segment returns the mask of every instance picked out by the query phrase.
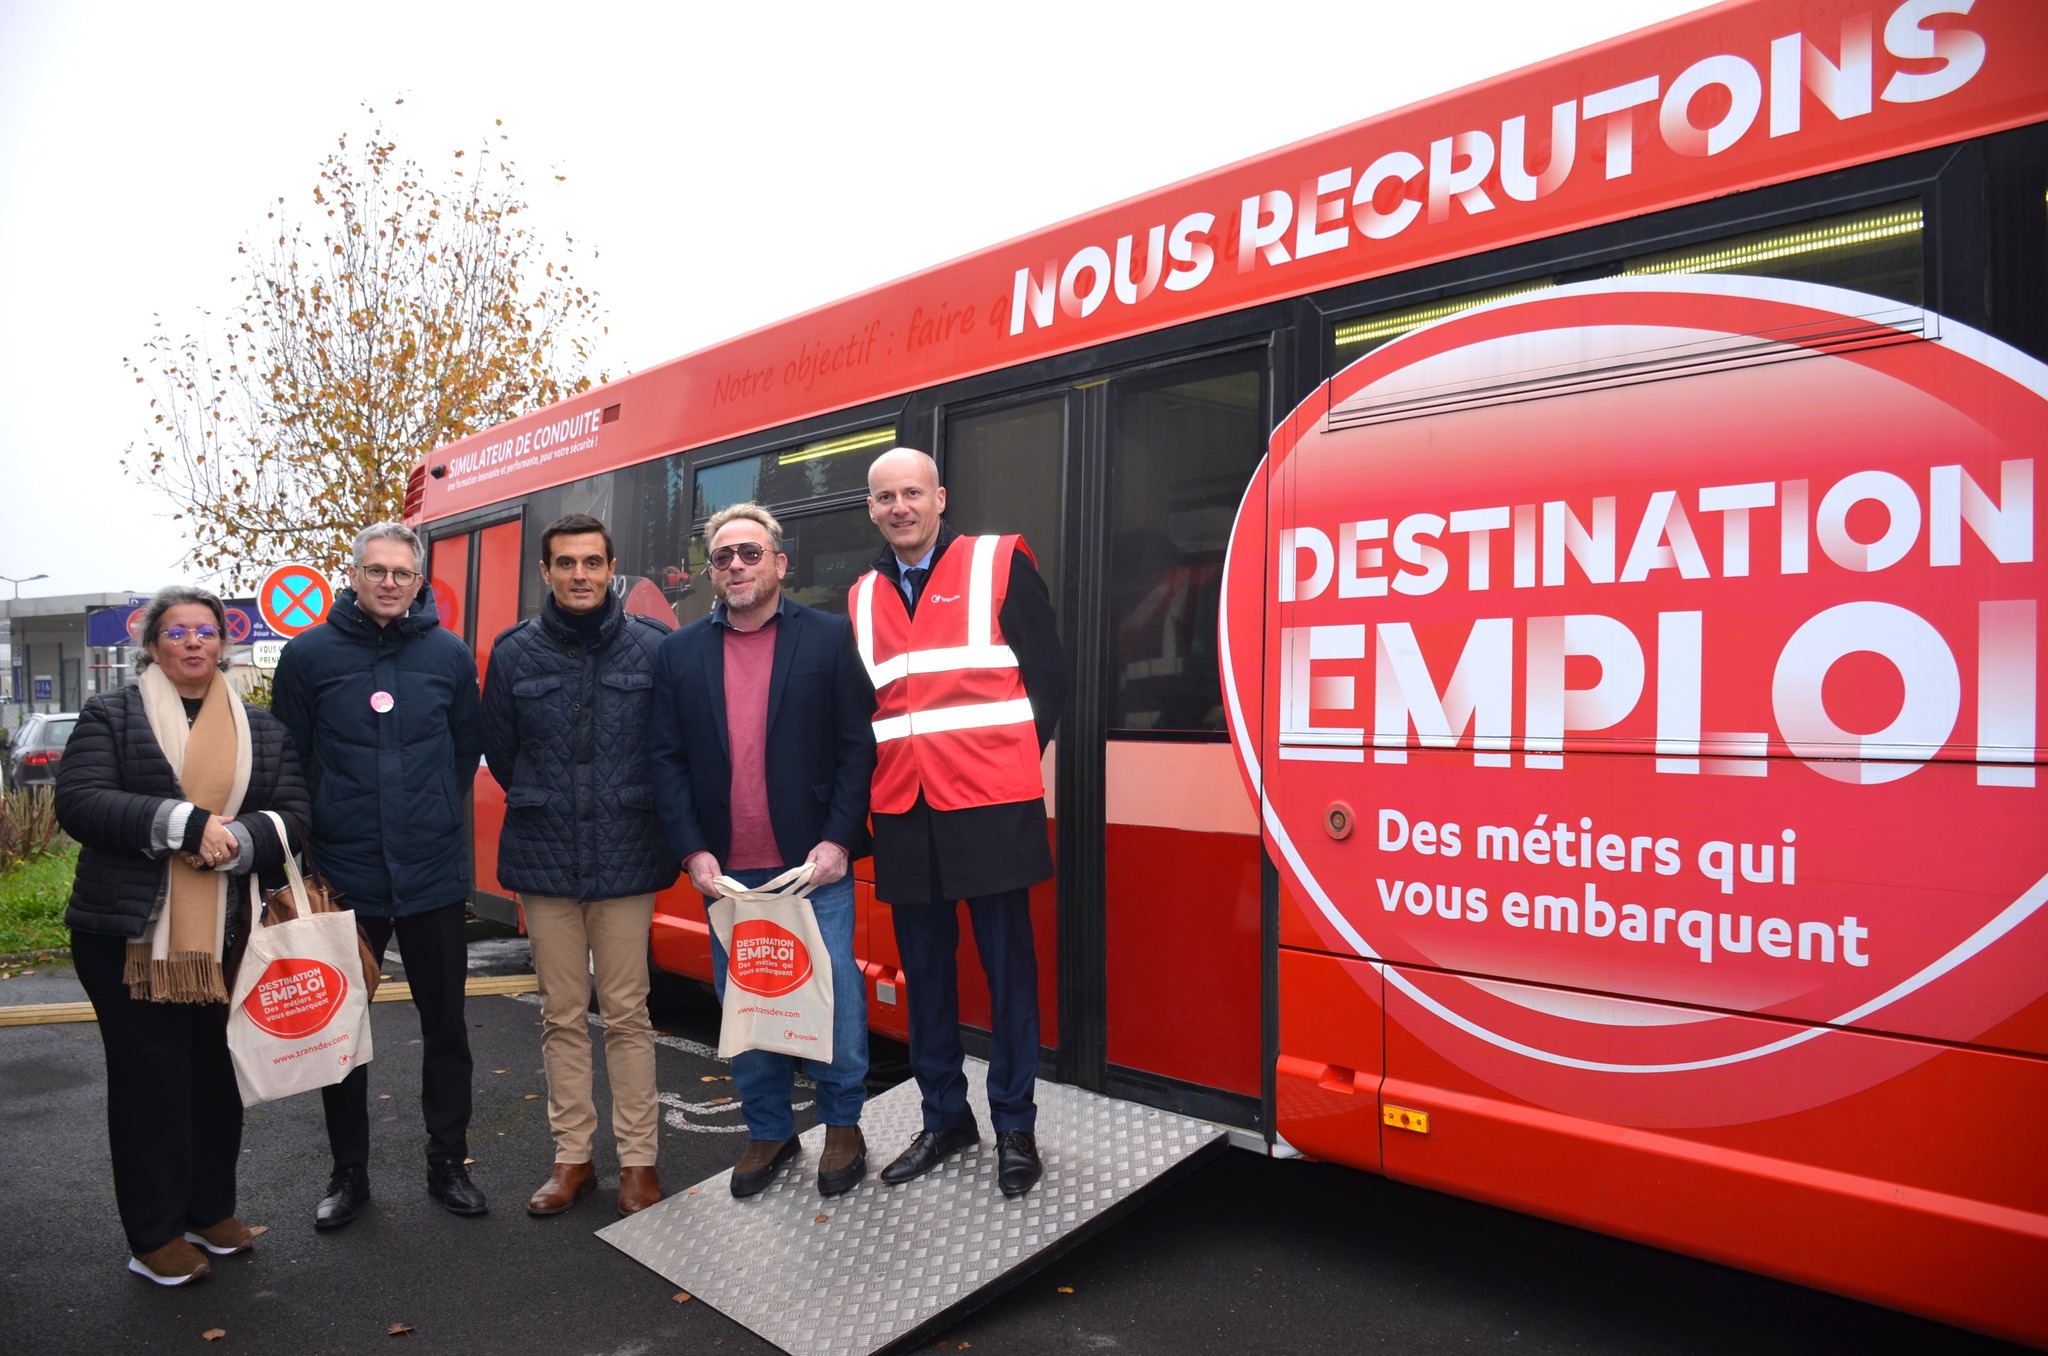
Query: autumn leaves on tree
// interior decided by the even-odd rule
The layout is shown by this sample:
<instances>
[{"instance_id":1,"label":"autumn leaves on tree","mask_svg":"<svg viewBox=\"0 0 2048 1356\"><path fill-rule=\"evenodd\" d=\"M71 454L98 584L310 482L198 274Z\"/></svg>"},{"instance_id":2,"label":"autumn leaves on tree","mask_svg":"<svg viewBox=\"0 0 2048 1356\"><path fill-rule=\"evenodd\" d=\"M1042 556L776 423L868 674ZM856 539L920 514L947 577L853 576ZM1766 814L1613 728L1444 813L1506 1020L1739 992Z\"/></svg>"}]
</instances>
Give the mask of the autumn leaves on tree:
<instances>
[{"instance_id":1,"label":"autumn leaves on tree","mask_svg":"<svg viewBox=\"0 0 2048 1356\"><path fill-rule=\"evenodd\" d=\"M362 524L400 516L408 469L431 448L582 391L606 376L586 372L601 323L597 297L572 278L573 239L543 240L527 225L523 183L512 163L488 144L480 154L457 151L445 177L436 183L375 124L360 144L345 136L322 164L307 212L295 218L280 197L260 238L243 243L246 293L227 315L219 336L171 336L161 322L130 369L151 394L152 428L123 456L124 467L170 496L189 529L190 564L246 587L271 563L296 559L334 570Z\"/></svg>"}]
</instances>

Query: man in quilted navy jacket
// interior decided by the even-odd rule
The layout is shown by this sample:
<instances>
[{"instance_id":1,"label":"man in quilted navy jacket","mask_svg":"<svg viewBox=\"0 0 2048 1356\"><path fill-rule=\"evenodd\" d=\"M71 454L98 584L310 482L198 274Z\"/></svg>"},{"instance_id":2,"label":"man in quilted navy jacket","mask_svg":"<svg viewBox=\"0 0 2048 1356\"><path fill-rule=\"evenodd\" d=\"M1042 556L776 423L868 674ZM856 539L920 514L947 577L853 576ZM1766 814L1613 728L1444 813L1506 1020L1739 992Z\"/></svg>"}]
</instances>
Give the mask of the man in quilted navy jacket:
<instances>
[{"instance_id":1,"label":"man in quilted navy jacket","mask_svg":"<svg viewBox=\"0 0 2048 1356\"><path fill-rule=\"evenodd\" d=\"M507 810L499 840L498 879L520 895L542 996L543 1050L555 1151L554 1169L527 1204L530 1215L559 1215L597 1184L591 1145L596 1125L587 1012L594 978L601 1016L620 1170L618 1210L627 1215L661 1200L657 1166L659 1112L653 1034L648 1011L648 940L657 892L675 882L680 867L664 843L654 805L649 743L656 649L670 628L624 610L611 588L616 563L612 538L602 521L573 513L550 524L541 535L540 570L549 591L538 614L496 638L482 698L486 755L493 776L505 790Z\"/></svg>"},{"instance_id":2,"label":"man in quilted navy jacket","mask_svg":"<svg viewBox=\"0 0 2048 1356\"><path fill-rule=\"evenodd\" d=\"M340 590L326 622L288 642L274 677L272 711L292 735L312 791L312 856L380 956L395 933L422 1028L422 1103L427 1136L427 1191L456 1215L482 1215L488 1205L465 1169L473 1068L464 1016L466 910L473 882L464 808L483 751L476 665L468 646L443 628L425 580L423 547L410 528L388 521L365 528L353 542L353 587ZM358 1065L345 1080L322 1090L334 1170L315 1217L316 1229L335 1229L352 1221L368 1201L368 1065Z\"/></svg>"}]
</instances>

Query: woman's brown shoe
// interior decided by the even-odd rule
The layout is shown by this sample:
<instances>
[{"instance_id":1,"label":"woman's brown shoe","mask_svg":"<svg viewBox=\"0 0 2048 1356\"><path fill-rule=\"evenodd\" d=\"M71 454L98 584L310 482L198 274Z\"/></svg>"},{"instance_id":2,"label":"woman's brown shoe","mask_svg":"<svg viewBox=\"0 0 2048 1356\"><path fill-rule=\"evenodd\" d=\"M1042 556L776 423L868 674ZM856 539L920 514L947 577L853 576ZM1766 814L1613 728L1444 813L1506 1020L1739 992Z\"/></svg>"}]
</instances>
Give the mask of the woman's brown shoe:
<instances>
[{"instance_id":1,"label":"woman's brown shoe","mask_svg":"<svg viewBox=\"0 0 2048 1356\"><path fill-rule=\"evenodd\" d=\"M577 1163L555 1163L549 1178L532 1196L527 1205L528 1213L535 1216L550 1216L562 1213L570 1209L578 1198L594 1189L596 1185L596 1175L591 1162Z\"/></svg>"},{"instance_id":2,"label":"woman's brown shoe","mask_svg":"<svg viewBox=\"0 0 2048 1356\"><path fill-rule=\"evenodd\" d=\"M663 1198L657 1167L651 1166L625 1166L621 1168L618 1201L618 1209L621 1216L633 1214L658 1202Z\"/></svg>"},{"instance_id":3,"label":"woman's brown shoe","mask_svg":"<svg viewBox=\"0 0 2048 1356\"><path fill-rule=\"evenodd\" d=\"M161 1286L180 1286L210 1275L210 1264L203 1253L181 1237L155 1249L132 1257L127 1268Z\"/></svg>"},{"instance_id":4,"label":"woman's brown shoe","mask_svg":"<svg viewBox=\"0 0 2048 1356\"><path fill-rule=\"evenodd\" d=\"M236 1217L231 1216L205 1229L188 1229L184 1234L185 1241L196 1245L217 1256L236 1255L251 1250L256 1235L250 1228Z\"/></svg>"}]
</instances>

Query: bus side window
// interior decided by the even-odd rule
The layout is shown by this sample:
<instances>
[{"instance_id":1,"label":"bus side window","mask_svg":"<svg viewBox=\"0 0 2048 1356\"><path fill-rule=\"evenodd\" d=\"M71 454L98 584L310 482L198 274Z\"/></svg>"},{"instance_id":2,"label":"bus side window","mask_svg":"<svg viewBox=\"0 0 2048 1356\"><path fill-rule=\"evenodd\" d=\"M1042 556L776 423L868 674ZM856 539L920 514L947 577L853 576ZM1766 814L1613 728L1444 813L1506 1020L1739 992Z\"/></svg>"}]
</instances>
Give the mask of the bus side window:
<instances>
[{"instance_id":1,"label":"bus side window","mask_svg":"<svg viewBox=\"0 0 2048 1356\"><path fill-rule=\"evenodd\" d=\"M1230 356L1120 381L1113 388L1110 423L1111 515L1109 578L1113 694L1109 722L1111 730L1220 731L1224 725L1215 649L1216 622L1224 557L1236 508L1266 445L1263 353Z\"/></svg>"},{"instance_id":2,"label":"bus side window","mask_svg":"<svg viewBox=\"0 0 2048 1356\"><path fill-rule=\"evenodd\" d=\"M1066 394L954 416L948 421L944 473L948 499L947 521L963 534L1014 533L1024 536L1057 609L1060 600L1061 516Z\"/></svg>"}]
</instances>

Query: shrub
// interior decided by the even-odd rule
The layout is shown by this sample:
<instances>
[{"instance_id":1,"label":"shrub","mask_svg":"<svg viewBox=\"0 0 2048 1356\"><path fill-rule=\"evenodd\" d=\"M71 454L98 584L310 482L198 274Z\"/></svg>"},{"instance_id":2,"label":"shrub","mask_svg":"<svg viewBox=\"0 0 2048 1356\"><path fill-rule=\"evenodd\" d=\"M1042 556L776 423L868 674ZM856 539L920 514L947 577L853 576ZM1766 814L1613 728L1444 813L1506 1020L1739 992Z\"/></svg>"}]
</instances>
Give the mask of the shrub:
<instances>
[{"instance_id":1,"label":"shrub","mask_svg":"<svg viewBox=\"0 0 2048 1356\"><path fill-rule=\"evenodd\" d=\"M0 871L0 956L42 952L68 947L71 937L63 921L72 889L77 845L65 843L22 866Z\"/></svg>"},{"instance_id":2,"label":"shrub","mask_svg":"<svg viewBox=\"0 0 2048 1356\"><path fill-rule=\"evenodd\" d=\"M19 866L52 850L64 839L55 814L53 792L40 786L11 789L0 803L0 870Z\"/></svg>"}]
</instances>

